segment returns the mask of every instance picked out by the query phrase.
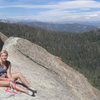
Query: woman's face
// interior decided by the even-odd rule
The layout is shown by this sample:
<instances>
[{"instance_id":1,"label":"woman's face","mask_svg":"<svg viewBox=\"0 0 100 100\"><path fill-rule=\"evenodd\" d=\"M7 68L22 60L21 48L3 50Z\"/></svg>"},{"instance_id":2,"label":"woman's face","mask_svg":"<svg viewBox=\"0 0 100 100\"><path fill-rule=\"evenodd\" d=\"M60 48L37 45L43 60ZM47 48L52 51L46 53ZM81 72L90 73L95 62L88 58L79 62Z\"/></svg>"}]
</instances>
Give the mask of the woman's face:
<instances>
[{"instance_id":1,"label":"woman's face","mask_svg":"<svg viewBox=\"0 0 100 100\"><path fill-rule=\"evenodd\" d=\"M2 61L6 61L8 57L9 56L5 53L2 53L0 57Z\"/></svg>"}]
</instances>

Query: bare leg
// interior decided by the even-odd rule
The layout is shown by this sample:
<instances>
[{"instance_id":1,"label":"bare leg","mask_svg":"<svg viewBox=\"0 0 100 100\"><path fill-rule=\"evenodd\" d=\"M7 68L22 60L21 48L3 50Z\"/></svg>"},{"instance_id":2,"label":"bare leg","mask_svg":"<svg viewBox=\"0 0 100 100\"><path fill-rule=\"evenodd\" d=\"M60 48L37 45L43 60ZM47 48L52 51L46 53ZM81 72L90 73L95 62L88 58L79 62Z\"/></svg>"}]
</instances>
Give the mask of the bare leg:
<instances>
[{"instance_id":1,"label":"bare leg","mask_svg":"<svg viewBox=\"0 0 100 100\"><path fill-rule=\"evenodd\" d=\"M12 78L15 78L13 79L19 78L20 80L25 86L30 87L30 85L22 74L18 72L14 73L12 73Z\"/></svg>"},{"instance_id":2,"label":"bare leg","mask_svg":"<svg viewBox=\"0 0 100 100\"><path fill-rule=\"evenodd\" d=\"M9 86L9 81L0 81L0 87L5 87ZM18 91L26 93L28 91L24 89L23 88L18 86L17 84L16 86L16 90L18 90ZM14 87L14 86L13 85L13 87Z\"/></svg>"}]
</instances>

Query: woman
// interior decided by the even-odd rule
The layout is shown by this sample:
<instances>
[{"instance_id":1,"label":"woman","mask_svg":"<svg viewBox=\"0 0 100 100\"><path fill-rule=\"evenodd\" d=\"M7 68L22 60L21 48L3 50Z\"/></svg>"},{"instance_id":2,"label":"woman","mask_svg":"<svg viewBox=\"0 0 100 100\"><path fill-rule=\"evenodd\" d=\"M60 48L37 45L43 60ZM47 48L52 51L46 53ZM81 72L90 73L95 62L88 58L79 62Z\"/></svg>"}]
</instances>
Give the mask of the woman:
<instances>
[{"instance_id":1,"label":"woman","mask_svg":"<svg viewBox=\"0 0 100 100\"><path fill-rule=\"evenodd\" d=\"M32 90L32 89L31 85L27 82L24 76L20 73L19 72L11 73L11 62L7 60L8 56L8 52L6 50L2 50L0 53L0 87L9 87L7 86L12 85L12 87L18 91L25 93L30 95L35 96L34 93L37 91ZM28 86L28 90L25 89L17 85L16 86L15 88L14 81L14 80L19 79L21 79L20 80L27 88Z\"/></svg>"}]
</instances>

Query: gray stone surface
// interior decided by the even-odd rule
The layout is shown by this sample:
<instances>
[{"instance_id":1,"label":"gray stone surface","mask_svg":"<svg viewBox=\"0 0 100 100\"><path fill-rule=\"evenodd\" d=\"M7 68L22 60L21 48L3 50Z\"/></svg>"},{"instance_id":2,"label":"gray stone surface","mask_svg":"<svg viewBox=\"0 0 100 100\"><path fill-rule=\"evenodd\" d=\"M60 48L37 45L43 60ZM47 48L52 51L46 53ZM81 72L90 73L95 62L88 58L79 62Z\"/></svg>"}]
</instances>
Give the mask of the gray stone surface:
<instances>
[{"instance_id":1,"label":"gray stone surface","mask_svg":"<svg viewBox=\"0 0 100 100\"><path fill-rule=\"evenodd\" d=\"M8 38L8 37L2 33L0 31L0 38L4 43Z\"/></svg>"},{"instance_id":2,"label":"gray stone surface","mask_svg":"<svg viewBox=\"0 0 100 100\"><path fill-rule=\"evenodd\" d=\"M21 72L34 88L37 92L36 97L32 97L23 93L13 94L12 95L8 93L5 92L5 88L1 87L0 88L1 93L0 96L0 100L100 100L99 94L100 96L100 91L91 86L87 79L83 75L76 71L66 64L61 61L59 57L54 56L49 53L43 48L25 39L20 38L16 37L11 37L6 40L4 45L3 48L7 50L9 54L9 56L8 60L10 60L12 64L12 73L15 72Z\"/></svg>"}]
</instances>

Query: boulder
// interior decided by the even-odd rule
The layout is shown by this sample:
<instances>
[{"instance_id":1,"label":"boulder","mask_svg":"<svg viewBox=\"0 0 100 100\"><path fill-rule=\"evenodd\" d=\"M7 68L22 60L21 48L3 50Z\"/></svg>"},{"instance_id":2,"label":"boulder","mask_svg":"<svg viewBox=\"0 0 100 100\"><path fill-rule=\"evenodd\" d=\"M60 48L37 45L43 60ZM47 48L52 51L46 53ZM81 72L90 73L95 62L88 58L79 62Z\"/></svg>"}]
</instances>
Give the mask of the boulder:
<instances>
[{"instance_id":1,"label":"boulder","mask_svg":"<svg viewBox=\"0 0 100 100\"><path fill-rule=\"evenodd\" d=\"M0 100L5 100L3 99L10 100L20 100L18 99L25 100L100 100L99 94L100 96L100 91L94 88L88 81L86 77L85 77L80 73L72 68L68 65L63 62L62 62L60 58L51 54L46 50L40 46L37 45L25 39L16 37L9 37L5 42L3 48L3 50L7 50L9 54L8 60L11 62L12 66L12 73L17 72L21 72L29 83L32 85L35 90L37 90L37 93L35 97L32 97L23 93L19 93L12 95L9 92L10 96L5 91L5 87L0 87L0 91L2 92L0 95ZM19 80L18 80L19 82L21 81Z\"/></svg>"}]
</instances>

